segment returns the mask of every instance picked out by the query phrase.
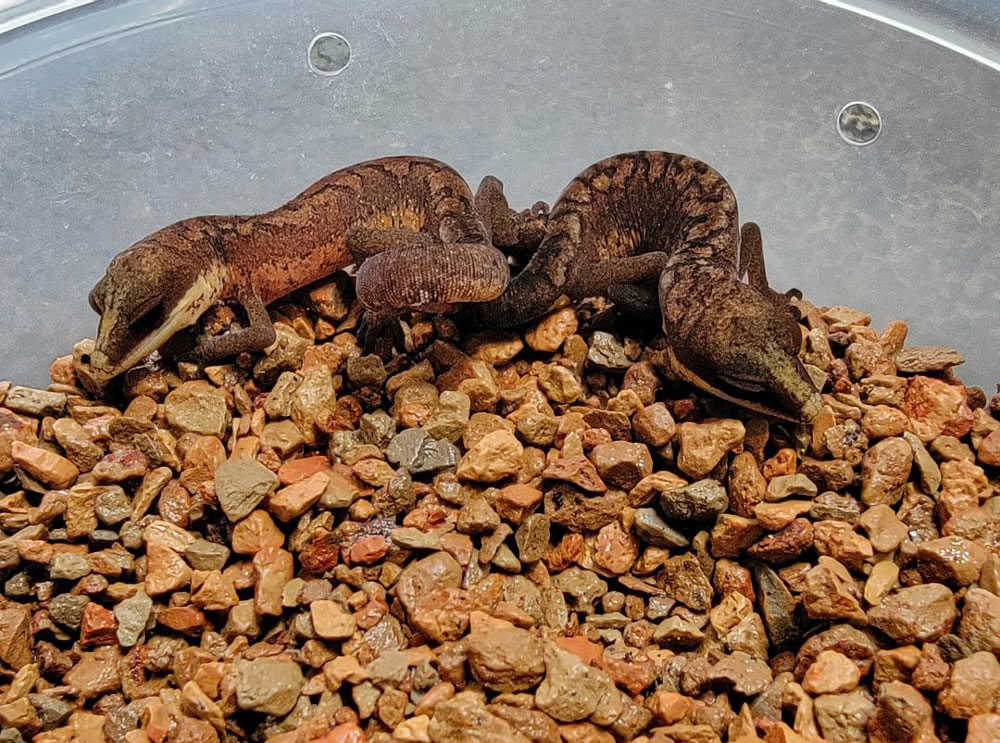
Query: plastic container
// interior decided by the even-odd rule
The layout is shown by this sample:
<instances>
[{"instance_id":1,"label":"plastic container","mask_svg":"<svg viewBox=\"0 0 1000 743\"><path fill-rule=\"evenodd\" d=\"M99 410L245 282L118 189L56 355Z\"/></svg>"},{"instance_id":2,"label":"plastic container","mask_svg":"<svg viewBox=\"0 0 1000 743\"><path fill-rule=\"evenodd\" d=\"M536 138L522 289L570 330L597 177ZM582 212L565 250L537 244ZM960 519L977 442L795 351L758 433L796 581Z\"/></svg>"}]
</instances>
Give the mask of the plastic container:
<instances>
[{"instance_id":1,"label":"plastic container","mask_svg":"<svg viewBox=\"0 0 1000 743\"><path fill-rule=\"evenodd\" d=\"M571 176L601 156L639 148L666 149L701 157L730 178L744 217L762 225L771 283L780 290L796 285L816 304L845 303L873 313L876 327L897 316L912 324L910 343L953 345L965 354L964 381L992 388L1000 342L1000 6L993 0L869 3L853 9L838 0L665 1L351 2L344 0L169 0L0 2L0 378L44 385L49 361L97 329L86 295L112 255L159 226L198 213L251 212L275 207L330 170L361 159L395 153L426 153L453 163L473 184L489 172L503 179L514 205L554 199ZM882 115L880 136L868 145L849 144L838 131L837 113L851 101L866 101ZM351 62L338 76L316 74L308 64L310 41L323 32L338 32L351 44ZM331 65L343 49L323 52Z\"/></svg>"}]
</instances>

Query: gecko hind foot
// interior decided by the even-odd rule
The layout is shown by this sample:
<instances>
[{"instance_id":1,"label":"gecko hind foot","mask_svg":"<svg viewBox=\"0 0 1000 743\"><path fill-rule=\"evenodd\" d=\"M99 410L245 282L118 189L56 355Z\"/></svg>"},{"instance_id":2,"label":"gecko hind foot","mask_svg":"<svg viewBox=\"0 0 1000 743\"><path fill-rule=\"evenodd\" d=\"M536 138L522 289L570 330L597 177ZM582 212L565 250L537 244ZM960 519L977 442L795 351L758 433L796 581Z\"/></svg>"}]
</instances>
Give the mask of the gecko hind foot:
<instances>
[{"instance_id":1,"label":"gecko hind foot","mask_svg":"<svg viewBox=\"0 0 1000 743\"><path fill-rule=\"evenodd\" d=\"M518 212L510 207L503 191L503 183L494 176L485 176L475 194L475 208L480 218L486 226L494 246L510 256L521 259L531 255L539 246L545 234L549 215L549 205L543 201L538 201L529 208Z\"/></svg>"},{"instance_id":2,"label":"gecko hind foot","mask_svg":"<svg viewBox=\"0 0 1000 743\"><path fill-rule=\"evenodd\" d=\"M362 314L355 334L359 345L365 350L374 352L381 356L391 352L393 346L403 348L404 338L397 313L366 310Z\"/></svg>"}]
</instances>

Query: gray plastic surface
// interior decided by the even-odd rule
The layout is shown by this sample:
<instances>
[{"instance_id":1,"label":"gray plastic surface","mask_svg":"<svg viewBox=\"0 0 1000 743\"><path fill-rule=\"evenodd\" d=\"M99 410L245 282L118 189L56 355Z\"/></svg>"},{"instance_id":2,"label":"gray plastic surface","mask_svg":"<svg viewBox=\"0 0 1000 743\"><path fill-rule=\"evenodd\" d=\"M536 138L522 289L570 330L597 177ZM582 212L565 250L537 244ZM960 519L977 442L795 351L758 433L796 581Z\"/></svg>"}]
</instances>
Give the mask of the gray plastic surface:
<instances>
[{"instance_id":1,"label":"gray plastic surface","mask_svg":"<svg viewBox=\"0 0 1000 743\"><path fill-rule=\"evenodd\" d=\"M640 147L684 152L708 161L731 179L744 217L762 226L770 279L777 289L797 286L816 304L845 303L873 313L877 327L898 316L912 324L910 342L955 346L969 359L959 373L966 382L993 389L1000 340L1000 2L865 2L860 15L838 0L667 1L348 2L344 0L133 0L125 2L64 1L62 11L45 19L50 2L0 4L0 378L44 385L49 361L97 329L86 295L112 255L167 222L199 213L251 212L273 208L334 168L373 156L408 153L432 154L456 166L473 184L490 172L503 178L513 205L554 199L567 181L593 160ZM844 103L863 100L879 109L885 126L876 142L853 147L838 137L834 118ZM307 46L317 32L340 32L354 49L351 65L337 77L319 77L307 67Z\"/></svg>"}]
</instances>

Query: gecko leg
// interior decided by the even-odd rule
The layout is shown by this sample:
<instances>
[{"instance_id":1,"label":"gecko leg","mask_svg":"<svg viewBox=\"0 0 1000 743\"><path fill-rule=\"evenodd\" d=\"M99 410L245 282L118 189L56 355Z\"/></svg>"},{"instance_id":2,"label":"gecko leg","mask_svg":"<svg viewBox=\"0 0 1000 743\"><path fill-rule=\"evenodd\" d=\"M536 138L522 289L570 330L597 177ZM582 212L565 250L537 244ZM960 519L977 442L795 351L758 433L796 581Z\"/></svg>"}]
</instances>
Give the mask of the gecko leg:
<instances>
[{"instance_id":1,"label":"gecko leg","mask_svg":"<svg viewBox=\"0 0 1000 743\"><path fill-rule=\"evenodd\" d=\"M760 228L756 223L748 222L741 227L740 234L739 267L738 279L747 281L751 286L761 291L769 288L767 280L763 257L762 238Z\"/></svg>"},{"instance_id":2,"label":"gecko leg","mask_svg":"<svg viewBox=\"0 0 1000 743\"><path fill-rule=\"evenodd\" d=\"M538 201L530 208L517 213L511 209L503 192L503 183L494 176L487 176L481 182L475 196L475 209L487 227L494 246L519 259L524 259L536 250L544 237L550 207L544 202Z\"/></svg>"},{"instance_id":3,"label":"gecko leg","mask_svg":"<svg viewBox=\"0 0 1000 743\"><path fill-rule=\"evenodd\" d=\"M186 355L195 362L204 364L245 351L263 350L276 341L276 332L271 322L263 302L255 291L251 290L239 300L246 311L250 323L249 327L229 332L219 336L213 336L199 339L193 348Z\"/></svg>"},{"instance_id":4,"label":"gecko leg","mask_svg":"<svg viewBox=\"0 0 1000 743\"><path fill-rule=\"evenodd\" d=\"M793 299L802 299L802 292L794 287L784 293L774 291L769 285L764 264L762 241L760 229L756 223L748 222L741 227L739 279L746 279L748 284L765 295L789 302ZM799 315L798 311L792 308L793 315Z\"/></svg>"},{"instance_id":5,"label":"gecko leg","mask_svg":"<svg viewBox=\"0 0 1000 743\"><path fill-rule=\"evenodd\" d=\"M575 298L594 296L606 293L608 287L623 284L636 284L646 280L658 278L666 267L668 256L665 252L655 251L617 259L611 259L599 262L594 265L579 267L580 275L574 277L568 293Z\"/></svg>"}]
</instances>

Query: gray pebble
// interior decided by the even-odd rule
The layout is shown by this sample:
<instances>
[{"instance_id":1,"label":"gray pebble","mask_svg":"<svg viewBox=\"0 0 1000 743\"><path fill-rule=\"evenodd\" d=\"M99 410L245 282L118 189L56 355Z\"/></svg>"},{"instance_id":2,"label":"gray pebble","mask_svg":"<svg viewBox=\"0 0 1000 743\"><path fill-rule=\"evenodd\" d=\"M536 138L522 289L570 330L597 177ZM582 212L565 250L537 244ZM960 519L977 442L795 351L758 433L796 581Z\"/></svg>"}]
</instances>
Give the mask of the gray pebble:
<instances>
[{"instance_id":1,"label":"gray pebble","mask_svg":"<svg viewBox=\"0 0 1000 743\"><path fill-rule=\"evenodd\" d=\"M415 474L427 473L456 466L460 457L458 448L446 441L434 439L423 429L407 429L395 435L388 444L386 455L390 462Z\"/></svg>"},{"instance_id":2,"label":"gray pebble","mask_svg":"<svg viewBox=\"0 0 1000 743\"><path fill-rule=\"evenodd\" d=\"M49 729L57 727L67 719L73 710L73 706L53 696L47 694L29 693L27 696L29 701L35 709L43 729Z\"/></svg>"},{"instance_id":3,"label":"gray pebble","mask_svg":"<svg viewBox=\"0 0 1000 743\"><path fill-rule=\"evenodd\" d=\"M49 603L49 610L51 618L58 624L71 629L76 629L80 627L83 611L89 600L86 596L82 596L62 593L53 597Z\"/></svg>"},{"instance_id":4,"label":"gray pebble","mask_svg":"<svg viewBox=\"0 0 1000 743\"><path fill-rule=\"evenodd\" d=\"M587 360L596 367L609 371L622 371L627 369L633 364L626 355L622 344L612 334L602 331L595 331L592 336L587 356Z\"/></svg>"},{"instance_id":5,"label":"gray pebble","mask_svg":"<svg viewBox=\"0 0 1000 743\"><path fill-rule=\"evenodd\" d=\"M196 570L221 570L225 565L231 552L226 546L202 539L198 539L185 550L185 557L189 565Z\"/></svg>"},{"instance_id":6,"label":"gray pebble","mask_svg":"<svg viewBox=\"0 0 1000 743\"><path fill-rule=\"evenodd\" d=\"M680 532L668 525L654 508L640 508L635 511L634 518L634 525L639 536L651 545L659 547L674 547L678 548L685 547L689 544L689 540Z\"/></svg>"},{"instance_id":7,"label":"gray pebble","mask_svg":"<svg viewBox=\"0 0 1000 743\"><path fill-rule=\"evenodd\" d=\"M117 637L122 647L131 647L137 644L146 627L152 608L152 599L141 590L131 597L120 602L114 608L114 613L118 622Z\"/></svg>"},{"instance_id":8,"label":"gray pebble","mask_svg":"<svg viewBox=\"0 0 1000 743\"><path fill-rule=\"evenodd\" d=\"M683 487L660 493L660 504L664 514L669 518L692 521L705 521L713 519L728 508L728 498L724 486L715 479L704 479L689 484Z\"/></svg>"},{"instance_id":9,"label":"gray pebble","mask_svg":"<svg viewBox=\"0 0 1000 743\"><path fill-rule=\"evenodd\" d=\"M121 523L130 517L132 505L128 497L120 486L114 485L108 487L98 494L95 503L95 513L100 521L104 524L110 526Z\"/></svg>"}]
</instances>

